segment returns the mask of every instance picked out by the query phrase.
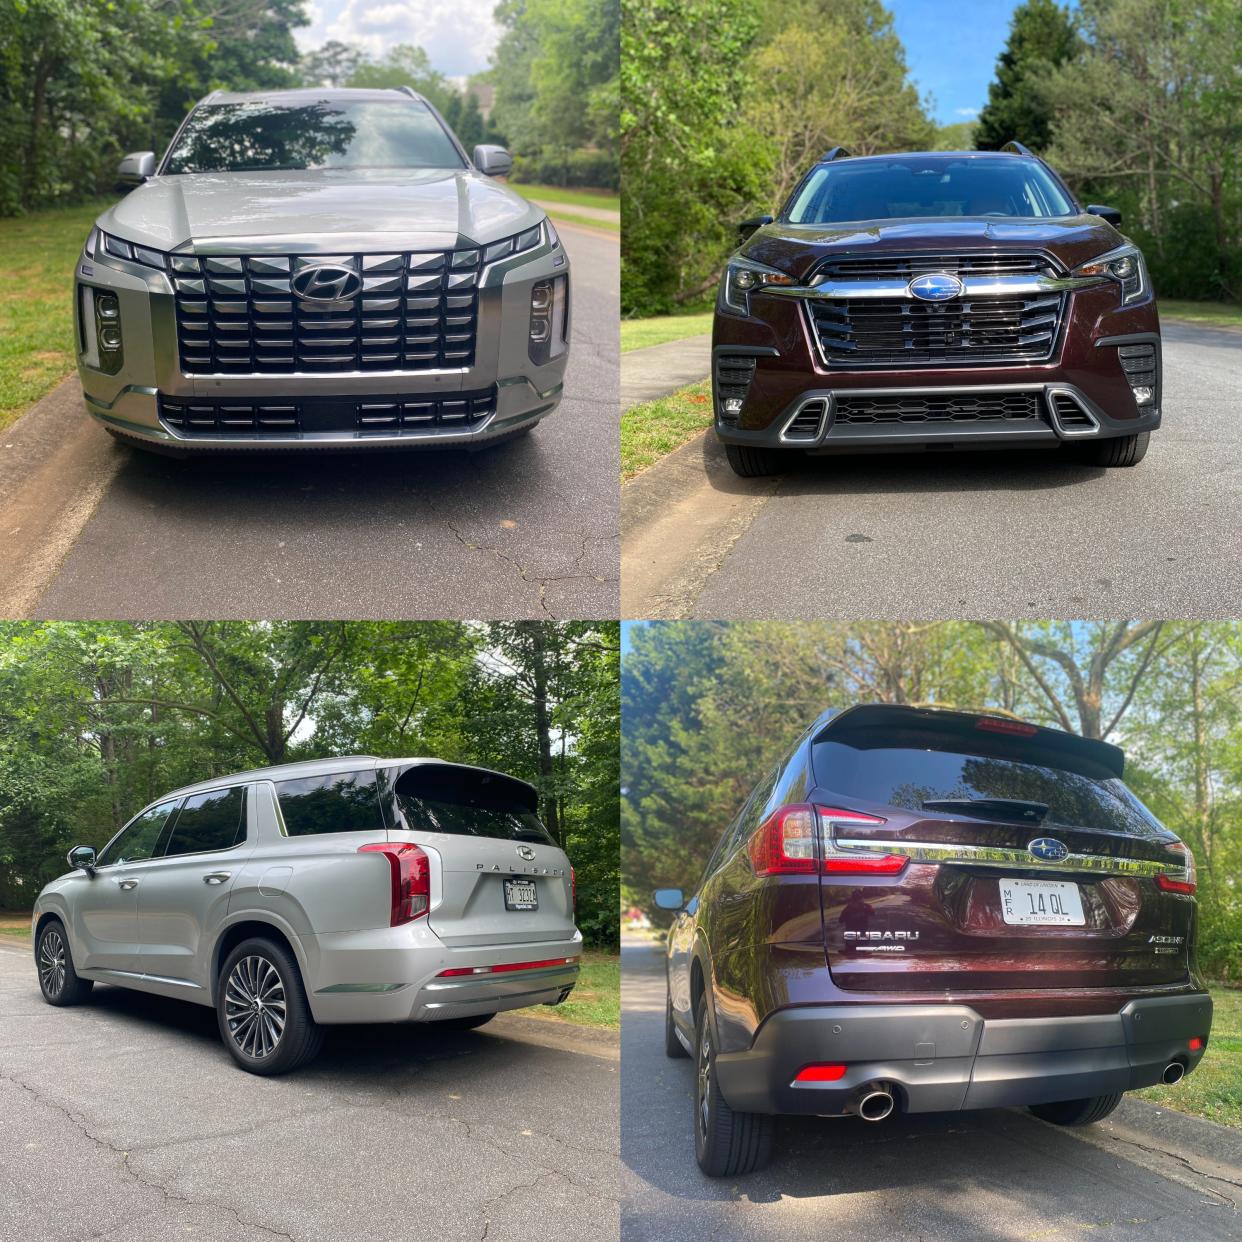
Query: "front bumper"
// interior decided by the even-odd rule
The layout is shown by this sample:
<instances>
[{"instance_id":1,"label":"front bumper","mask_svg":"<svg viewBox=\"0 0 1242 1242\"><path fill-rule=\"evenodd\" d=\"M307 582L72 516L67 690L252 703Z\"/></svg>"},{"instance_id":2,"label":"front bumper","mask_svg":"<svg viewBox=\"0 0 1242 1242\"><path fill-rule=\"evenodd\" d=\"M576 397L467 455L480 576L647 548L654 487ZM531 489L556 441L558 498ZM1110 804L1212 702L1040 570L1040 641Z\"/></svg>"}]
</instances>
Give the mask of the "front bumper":
<instances>
[{"instance_id":1,"label":"front bumper","mask_svg":"<svg viewBox=\"0 0 1242 1242\"><path fill-rule=\"evenodd\" d=\"M965 1004L802 1006L777 1011L761 1026L749 1050L717 1056L717 1077L723 1097L735 1110L775 1114L840 1115L858 1088L874 1081L889 1082L903 1112L929 1112L1019 1106L1088 1097L1157 1085L1167 1064L1178 1060L1188 1073L1198 1065L1204 1050L1190 1051L1189 1040L1199 1037L1206 1047L1212 1016L1212 1000L1206 992L1133 1000L1116 1013L1103 1015L986 1020ZM815 1062L847 1064L846 1076L836 1082L792 1084L800 1068Z\"/></svg>"},{"instance_id":2,"label":"front bumper","mask_svg":"<svg viewBox=\"0 0 1242 1242\"><path fill-rule=\"evenodd\" d=\"M555 410L561 399L569 349L542 366L529 358L531 288L538 281L569 274L569 260L562 246L544 244L535 250L492 263L481 272L475 362L469 367L413 371L358 371L330 373L187 375L180 368L172 287L165 273L104 254L79 260L75 290L75 318L78 324L78 365L88 413L121 438L179 454L266 451L317 451L337 449L478 448L537 422ZM118 297L124 347L122 367L115 375L88 364L84 351L80 293L82 286L110 290ZM294 410L297 430L263 426L261 416L246 430L224 430L223 418L207 431L184 415L195 406L199 411ZM430 402L437 410L456 406L463 399L475 406L486 397L486 412L455 425L437 418L428 426L410 412ZM307 247L330 248L331 238L308 240ZM394 419L381 418L381 407L396 407Z\"/></svg>"}]
</instances>

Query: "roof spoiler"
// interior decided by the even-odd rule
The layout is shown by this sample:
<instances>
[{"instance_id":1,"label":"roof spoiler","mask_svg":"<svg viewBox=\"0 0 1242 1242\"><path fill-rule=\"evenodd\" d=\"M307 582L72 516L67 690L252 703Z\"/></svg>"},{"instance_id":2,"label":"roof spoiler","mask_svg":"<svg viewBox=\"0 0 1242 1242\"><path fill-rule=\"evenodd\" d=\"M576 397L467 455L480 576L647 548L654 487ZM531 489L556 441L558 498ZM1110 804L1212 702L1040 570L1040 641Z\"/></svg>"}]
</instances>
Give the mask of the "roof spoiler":
<instances>
[{"instance_id":1,"label":"roof spoiler","mask_svg":"<svg viewBox=\"0 0 1242 1242\"><path fill-rule=\"evenodd\" d=\"M1119 779L1124 774L1124 751L1113 744L1030 723L999 711L965 711L957 709L874 703L859 705L845 709L823 723L812 736L812 741L831 740L834 735L872 734L879 743L885 733L900 730L928 731L965 737L985 734L994 739L1005 736L1024 741L1044 751L1091 762Z\"/></svg>"},{"instance_id":2,"label":"roof spoiler","mask_svg":"<svg viewBox=\"0 0 1242 1242\"><path fill-rule=\"evenodd\" d=\"M1031 156L1034 154L1025 145L1015 140L1010 140L1002 146L1001 151L1026 156Z\"/></svg>"},{"instance_id":3,"label":"roof spoiler","mask_svg":"<svg viewBox=\"0 0 1242 1242\"><path fill-rule=\"evenodd\" d=\"M820 159L816 162L821 164L831 162L837 159L851 157L851 152L842 146L835 146L820 157Z\"/></svg>"}]
</instances>

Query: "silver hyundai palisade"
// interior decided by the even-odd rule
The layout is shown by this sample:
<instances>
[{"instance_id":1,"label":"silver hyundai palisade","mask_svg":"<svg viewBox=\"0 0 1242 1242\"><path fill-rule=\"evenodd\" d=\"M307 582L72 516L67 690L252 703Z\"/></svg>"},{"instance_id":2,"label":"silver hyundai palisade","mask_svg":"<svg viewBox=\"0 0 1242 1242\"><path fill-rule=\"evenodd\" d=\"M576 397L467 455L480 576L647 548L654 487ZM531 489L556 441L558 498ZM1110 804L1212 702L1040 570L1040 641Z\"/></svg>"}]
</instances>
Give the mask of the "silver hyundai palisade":
<instances>
[{"instance_id":1,"label":"silver hyundai palisade","mask_svg":"<svg viewBox=\"0 0 1242 1242\"><path fill-rule=\"evenodd\" d=\"M546 213L492 178L512 167L504 148L478 145L471 159L430 102L405 89L213 93L192 109L157 166L155 152L132 153L121 162L118 179L133 192L98 218L78 262L75 286L79 370L87 409L117 439L176 455L223 450L485 446L529 430L560 403L569 342L569 261Z\"/></svg>"},{"instance_id":2,"label":"silver hyundai palisade","mask_svg":"<svg viewBox=\"0 0 1242 1242\"><path fill-rule=\"evenodd\" d=\"M564 1001L576 983L582 939L574 924L574 870L537 817L535 788L509 775L439 760L350 757L278 766L207 781L173 792L142 810L98 853L84 845L68 853L72 871L45 886L33 914L34 949L42 995L53 1006L81 1003L99 981L215 1007L223 1041L241 1068L260 1075L289 1071L318 1053L325 1024L413 1021L466 1030L481 1025L499 1011Z\"/></svg>"}]
</instances>

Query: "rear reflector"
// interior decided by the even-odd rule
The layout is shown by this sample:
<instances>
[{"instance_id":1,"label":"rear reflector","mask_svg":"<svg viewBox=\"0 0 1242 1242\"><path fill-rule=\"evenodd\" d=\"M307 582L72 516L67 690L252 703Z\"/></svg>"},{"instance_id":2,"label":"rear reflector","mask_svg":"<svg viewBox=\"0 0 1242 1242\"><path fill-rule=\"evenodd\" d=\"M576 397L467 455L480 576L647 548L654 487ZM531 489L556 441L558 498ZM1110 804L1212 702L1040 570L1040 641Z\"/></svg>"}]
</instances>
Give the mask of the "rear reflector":
<instances>
[{"instance_id":1,"label":"rear reflector","mask_svg":"<svg viewBox=\"0 0 1242 1242\"><path fill-rule=\"evenodd\" d=\"M1192 1037L1188 1042L1188 1047L1191 1052L1200 1051L1205 1046L1205 1042L1203 1038L1199 1037Z\"/></svg>"},{"instance_id":2,"label":"rear reflector","mask_svg":"<svg viewBox=\"0 0 1242 1242\"><path fill-rule=\"evenodd\" d=\"M1038 732L1037 727L1023 722L994 717L980 717L976 722L976 728L985 731L1025 737L1033 736Z\"/></svg>"},{"instance_id":3,"label":"rear reflector","mask_svg":"<svg viewBox=\"0 0 1242 1242\"><path fill-rule=\"evenodd\" d=\"M390 926L397 926L427 915L429 904L429 864L427 854L416 845L400 842L369 843L358 848L358 852L381 853L387 858L390 867L391 893Z\"/></svg>"},{"instance_id":4,"label":"rear reflector","mask_svg":"<svg viewBox=\"0 0 1242 1242\"><path fill-rule=\"evenodd\" d=\"M485 975L564 966L577 964L579 959L575 956L535 961L484 966L453 968L440 972L437 978Z\"/></svg>"},{"instance_id":5,"label":"rear reflector","mask_svg":"<svg viewBox=\"0 0 1242 1242\"><path fill-rule=\"evenodd\" d=\"M799 1071L794 1080L796 1082L823 1082L838 1081L845 1075L847 1066L843 1064L812 1064L805 1067Z\"/></svg>"}]
</instances>

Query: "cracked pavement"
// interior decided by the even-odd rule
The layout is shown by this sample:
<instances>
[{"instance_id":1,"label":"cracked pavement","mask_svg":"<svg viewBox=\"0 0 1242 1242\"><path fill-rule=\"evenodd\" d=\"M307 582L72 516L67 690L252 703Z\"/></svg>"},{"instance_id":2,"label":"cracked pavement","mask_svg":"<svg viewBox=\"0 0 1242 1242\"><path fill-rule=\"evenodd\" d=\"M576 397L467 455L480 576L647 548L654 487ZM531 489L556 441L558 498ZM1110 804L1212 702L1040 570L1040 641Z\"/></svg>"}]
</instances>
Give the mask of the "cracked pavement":
<instances>
[{"instance_id":1,"label":"cracked pavement","mask_svg":"<svg viewBox=\"0 0 1242 1242\"><path fill-rule=\"evenodd\" d=\"M1130 1097L1104 1123L1076 1130L1054 1128L1017 1109L917 1116L871 1125L855 1119L789 1118L778 1123L774 1158L768 1169L747 1177L714 1181L701 1176L693 1156L693 1062L666 1058L663 1051L664 984L662 951L648 942L622 939L622 1121L621 1232L624 1242L677 1242L681 1239L792 1242L848 1237L851 1242L970 1239L1131 1240L1214 1242L1242 1236L1242 1133Z\"/></svg>"},{"instance_id":2,"label":"cracked pavement","mask_svg":"<svg viewBox=\"0 0 1242 1242\"><path fill-rule=\"evenodd\" d=\"M618 1238L618 1049L615 1035L519 1014L501 1015L478 1032L440 1034L418 1027L334 1027L318 1060L294 1075L264 1080L238 1071L218 1039L213 1010L98 984L85 1006L55 1010L41 1000L30 951L0 944L0 1208L0 1238L153 1242L184 1234L207 1240L292 1239L389 1239L409 1233L451 1240L500 1242L544 1235L601 1242Z\"/></svg>"},{"instance_id":3,"label":"cracked pavement","mask_svg":"<svg viewBox=\"0 0 1242 1242\"><path fill-rule=\"evenodd\" d=\"M102 472L115 471L94 511L74 536L62 562L31 609L35 616L81 619L129 617L167 618L426 619L616 617L619 611L618 244L612 237L566 225L560 232L573 263L573 341L563 404L531 434L491 450L227 458L180 462L108 446L71 456L84 475L66 494L83 496ZM100 428L87 427L92 439L108 440ZM81 434L74 409L73 435Z\"/></svg>"}]
</instances>

